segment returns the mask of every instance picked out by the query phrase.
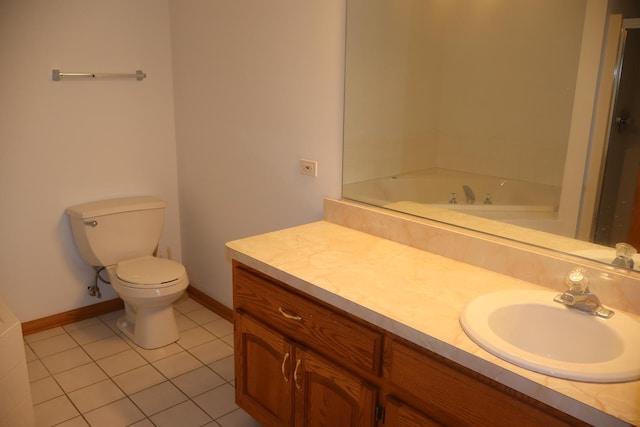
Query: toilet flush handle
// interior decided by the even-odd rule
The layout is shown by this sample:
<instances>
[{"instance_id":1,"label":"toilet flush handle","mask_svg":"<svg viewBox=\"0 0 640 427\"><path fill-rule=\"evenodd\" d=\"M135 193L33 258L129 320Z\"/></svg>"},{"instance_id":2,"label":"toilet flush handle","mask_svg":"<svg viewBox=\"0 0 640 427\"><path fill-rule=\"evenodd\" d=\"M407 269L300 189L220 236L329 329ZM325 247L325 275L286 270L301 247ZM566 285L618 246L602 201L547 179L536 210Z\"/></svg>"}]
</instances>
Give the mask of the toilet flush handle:
<instances>
[{"instance_id":1,"label":"toilet flush handle","mask_svg":"<svg viewBox=\"0 0 640 427\"><path fill-rule=\"evenodd\" d=\"M92 221L85 221L84 224L88 226L95 227L98 225L98 222L94 220Z\"/></svg>"}]
</instances>

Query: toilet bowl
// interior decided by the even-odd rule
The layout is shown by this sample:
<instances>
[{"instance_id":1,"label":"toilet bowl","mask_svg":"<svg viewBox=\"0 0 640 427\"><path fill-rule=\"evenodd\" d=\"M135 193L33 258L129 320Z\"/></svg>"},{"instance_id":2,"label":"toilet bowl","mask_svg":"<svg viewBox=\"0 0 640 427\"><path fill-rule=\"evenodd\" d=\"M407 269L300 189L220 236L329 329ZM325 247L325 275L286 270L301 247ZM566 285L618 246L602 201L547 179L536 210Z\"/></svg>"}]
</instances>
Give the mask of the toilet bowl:
<instances>
[{"instance_id":1,"label":"toilet bowl","mask_svg":"<svg viewBox=\"0 0 640 427\"><path fill-rule=\"evenodd\" d=\"M157 258L149 255L135 259L122 261L115 266L108 266L107 270L112 286L116 292L125 303L125 315L117 319L117 326L126 336L139 346L148 349L161 347L176 341L179 337L172 304L183 294L188 285L188 277L182 264L169 260Z\"/></svg>"},{"instance_id":2,"label":"toilet bowl","mask_svg":"<svg viewBox=\"0 0 640 427\"><path fill-rule=\"evenodd\" d=\"M67 209L75 244L83 259L95 267L105 267L113 288L125 304L125 315L118 319L117 326L129 339L142 348L151 349L165 346L179 339L179 335L172 304L185 292L189 282L184 266L178 262L153 256L161 235L166 201L157 198L145 196L103 200L72 206Z\"/></svg>"}]
</instances>

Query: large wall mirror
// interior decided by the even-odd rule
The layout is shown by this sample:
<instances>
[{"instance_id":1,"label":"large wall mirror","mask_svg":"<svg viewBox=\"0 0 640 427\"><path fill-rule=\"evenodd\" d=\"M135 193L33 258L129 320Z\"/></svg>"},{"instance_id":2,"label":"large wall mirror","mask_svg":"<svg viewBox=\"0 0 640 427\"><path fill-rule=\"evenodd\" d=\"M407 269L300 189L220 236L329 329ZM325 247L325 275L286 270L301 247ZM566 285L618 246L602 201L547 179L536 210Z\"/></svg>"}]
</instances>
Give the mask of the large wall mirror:
<instances>
[{"instance_id":1,"label":"large wall mirror","mask_svg":"<svg viewBox=\"0 0 640 427\"><path fill-rule=\"evenodd\" d=\"M640 21L640 2L627 0L347 0L343 197L608 263L616 257L616 243L625 242L640 247L640 175L640 114L634 113L640 106L640 62ZM633 260L633 248L617 248Z\"/></svg>"}]
</instances>

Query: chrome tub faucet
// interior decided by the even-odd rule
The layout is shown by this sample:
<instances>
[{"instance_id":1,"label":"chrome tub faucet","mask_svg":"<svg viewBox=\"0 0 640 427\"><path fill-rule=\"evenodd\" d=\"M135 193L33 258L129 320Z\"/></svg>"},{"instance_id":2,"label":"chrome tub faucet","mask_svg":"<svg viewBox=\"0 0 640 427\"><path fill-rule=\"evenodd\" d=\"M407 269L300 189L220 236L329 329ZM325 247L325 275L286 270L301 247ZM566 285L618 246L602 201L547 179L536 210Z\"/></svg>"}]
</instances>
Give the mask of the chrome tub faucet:
<instances>
[{"instance_id":1,"label":"chrome tub faucet","mask_svg":"<svg viewBox=\"0 0 640 427\"><path fill-rule=\"evenodd\" d=\"M472 189L467 185L463 185L462 187L464 191L466 199L466 203L469 204L474 204L475 202L475 195Z\"/></svg>"},{"instance_id":2,"label":"chrome tub faucet","mask_svg":"<svg viewBox=\"0 0 640 427\"><path fill-rule=\"evenodd\" d=\"M562 294L557 295L553 300L570 308L578 310L593 315L604 318L609 318L614 315L614 311L604 308L599 299L595 294L591 293L588 287L588 278L585 270L581 267L575 267L566 277L565 282L569 289Z\"/></svg>"}]
</instances>

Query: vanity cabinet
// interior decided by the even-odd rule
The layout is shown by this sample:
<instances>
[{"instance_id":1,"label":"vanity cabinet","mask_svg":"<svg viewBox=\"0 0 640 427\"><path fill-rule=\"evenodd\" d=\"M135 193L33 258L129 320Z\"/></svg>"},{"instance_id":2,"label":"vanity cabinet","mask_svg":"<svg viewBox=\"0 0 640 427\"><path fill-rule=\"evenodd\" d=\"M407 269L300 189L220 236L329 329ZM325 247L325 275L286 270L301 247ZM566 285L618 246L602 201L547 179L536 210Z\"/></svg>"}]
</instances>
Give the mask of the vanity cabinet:
<instances>
[{"instance_id":1,"label":"vanity cabinet","mask_svg":"<svg viewBox=\"0 0 640 427\"><path fill-rule=\"evenodd\" d=\"M391 412L387 408L386 426L461 425L475 426L486 425L546 427L576 425L588 425L510 388L489 379L471 370L398 337L393 337L385 341L383 379L388 385L389 392L394 399ZM409 404L419 407L421 412L414 408ZM416 418L420 422L412 423Z\"/></svg>"},{"instance_id":2,"label":"vanity cabinet","mask_svg":"<svg viewBox=\"0 0 640 427\"><path fill-rule=\"evenodd\" d=\"M285 289L267 277L238 265L234 269L234 333L236 380L236 402L265 426L374 426L378 390L355 371L378 373L381 365L382 335Z\"/></svg>"},{"instance_id":3,"label":"vanity cabinet","mask_svg":"<svg viewBox=\"0 0 640 427\"><path fill-rule=\"evenodd\" d=\"M587 424L477 373L307 295L234 260L233 265L234 295L234 330L237 403L264 426L350 426L408 427L467 425L472 426L583 426Z\"/></svg>"}]
</instances>

